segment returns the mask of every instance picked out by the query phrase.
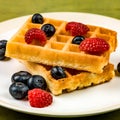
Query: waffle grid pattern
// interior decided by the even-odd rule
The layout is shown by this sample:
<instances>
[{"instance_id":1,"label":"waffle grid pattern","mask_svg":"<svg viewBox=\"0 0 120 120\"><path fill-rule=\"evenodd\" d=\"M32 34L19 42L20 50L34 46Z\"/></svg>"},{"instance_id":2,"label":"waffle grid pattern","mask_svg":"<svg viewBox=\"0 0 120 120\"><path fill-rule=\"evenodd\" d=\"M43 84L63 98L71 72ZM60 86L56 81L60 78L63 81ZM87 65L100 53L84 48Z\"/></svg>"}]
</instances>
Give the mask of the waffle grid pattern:
<instances>
[{"instance_id":1,"label":"waffle grid pattern","mask_svg":"<svg viewBox=\"0 0 120 120\"><path fill-rule=\"evenodd\" d=\"M56 20L48 18L46 18L44 19L44 23L42 24L37 24L31 23L31 18L29 18L27 22L26 22L24 27L23 25L23 29L19 32L18 36L18 40L22 39L20 40L22 40L23 43L24 36L22 35L25 35L26 31L31 28L41 28L42 25L45 24L49 23L54 25L56 29L56 33L55 33L54 37L48 38L48 42L44 47L44 48L48 48L48 45L50 49L54 49L58 50L74 52L80 52L78 45L72 44L71 42L73 38L74 37L70 35L65 29L66 23L67 23L66 21ZM87 26L89 27L90 31L88 31L86 35L83 35L87 38L90 38L95 37L102 38L104 39L112 45L111 50L112 51L114 51L116 47L117 44L115 38L116 40L116 32L111 30L96 26L88 25ZM17 39L16 40L12 40L16 42L17 42L17 40ZM22 41L19 41L18 42L20 42L21 42Z\"/></svg>"},{"instance_id":2,"label":"waffle grid pattern","mask_svg":"<svg viewBox=\"0 0 120 120\"><path fill-rule=\"evenodd\" d=\"M100 84L111 80L114 76L115 75L114 70L114 66L111 64L107 64L109 65L105 66L103 73L99 74L92 73L83 71L76 70L65 68L64 67L67 76L68 77L57 80L52 77L50 73L50 71L52 67L53 66L49 66L35 63L24 61L22 61L22 64L24 64L30 73L34 74L38 74L43 76L46 80L48 87L48 88L52 94L56 95L60 95L60 94L73 91L77 89L80 89L88 87L94 85Z\"/></svg>"},{"instance_id":3,"label":"waffle grid pattern","mask_svg":"<svg viewBox=\"0 0 120 120\"><path fill-rule=\"evenodd\" d=\"M90 30L85 36L86 37L98 37L103 38L108 41L108 42L110 45L110 51L108 51L101 55L93 55L87 54L79 50L79 45L71 44L71 42L73 38L73 36L70 36L68 32L66 32L65 27L65 26L67 22L65 21L57 20L48 18L44 18L44 22L41 26L41 24L37 24L31 23L31 16L15 35L14 35L8 43L7 45L6 56L29 61L33 62L46 64L49 65L57 65L65 67L72 68L80 70L91 71L89 72L99 73L103 72L103 68L107 65L109 61L110 53L114 51L116 47L117 44L116 39L116 32L111 30L95 26L89 25L88 26ZM44 47L36 45L29 45L25 43L24 36L27 30L31 28L41 28L42 25L48 23L49 23L54 25L56 29L56 33L50 38L48 38L47 43ZM96 65L100 64L99 65L99 66Z\"/></svg>"}]
</instances>

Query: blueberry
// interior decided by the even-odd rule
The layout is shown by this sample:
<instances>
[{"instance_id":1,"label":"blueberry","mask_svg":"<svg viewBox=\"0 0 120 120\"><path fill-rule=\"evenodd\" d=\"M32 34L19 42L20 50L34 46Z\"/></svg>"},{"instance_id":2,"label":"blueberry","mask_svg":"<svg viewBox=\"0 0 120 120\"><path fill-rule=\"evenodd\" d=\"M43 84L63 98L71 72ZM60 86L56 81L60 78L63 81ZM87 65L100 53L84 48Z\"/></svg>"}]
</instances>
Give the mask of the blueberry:
<instances>
[{"instance_id":1,"label":"blueberry","mask_svg":"<svg viewBox=\"0 0 120 120\"><path fill-rule=\"evenodd\" d=\"M47 87L46 81L45 80L42 76L38 75L33 75L33 77L32 75L28 81L28 83L27 83L29 88L31 89L36 88L40 88L45 90Z\"/></svg>"},{"instance_id":2,"label":"blueberry","mask_svg":"<svg viewBox=\"0 0 120 120\"><path fill-rule=\"evenodd\" d=\"M16 99L23 99L27 96L29 88L28 89L28 85L27 87L24 83L20 82L14 82L16 83L12 83L9 88L9 92L13 98L14 97Z\"/></svg>"},{"instance_id":3,"label":"blueberry","mask_svg":"<svg viewBox=\"0 0 120 120\"><path fill-rule=\"evenodd\" d=\"M6 48L7 40L0 40L0 50L2 48Z\"/></svg>"},{"instance_id":4,"label":"blueberry","mask_svg":"<svg viewBox=\"0 0 120 120\"><path fill-rule=\"evenodd\" d=\"M42 29L45 33L47 37L49 37L53 36L56 30L54 26L51 24L45 24L41 27L41 31Z\"/></svg>"},{"instance_id":5,"label":"blueberry","mask_svg":"<svg viewBox=\"0 0 120 120\"><path fill-rule=\"evenodd\" d=\"M51 76L56 79L66 78L64 77L66 77L66 73L64 71L62 67L58 66L54 66L51 70Z\"/></svg>"},{"instance_id":6,"label":"blueberry","mask_svg":"<svg viewBox=\"0 0 120 120\"><path fill-rule=\"evenodd\" d=\"M11 78L12 82L21 82L27 84L28 79L32 76L29 72L25 71L21 71L14 73Z\"/></svg>"},{"instance_id":7,"label":"blueberry","mask_svg":"<svg viewBox=\"0 0 120 120\"><path fill-rule=\"evenodd\" d=\"M32 17L32 23L38 23L42 24L44 21L43 16L41 14L37 13L35 13Z\"/></svg>"},{"instance_id":8,"label":"blueberry","mask_svg":"<svg viewBox=\"0 0 120 120\"><path fill-rule=\"evenodd\" d=\"M0 40L0 60L4 60L6 58L5 55L6 48L7 40Z\"/></svg>"},{"instance_id":9,"label":"blueberry","mask_svg":"<svg viewBox=\"0 0 120 120\"><path fill-rule=\"evenodd\" d=\"M4 60L5 58L5 48L1 48L0 51L0 60Z\"/></svg>"},{"instance_id":10,"label":"blueberry","mask_svg":"<svg viewBox=\"0 0 120 120\"><path fill-rule=\"evenodd\" d=\"M117 70L120 74L120 63L119 62L117 66Z\"/></svg>"},{"instance_id":11,"label":"blueberry","mask_svg":"<svg viewBox=\"0 0 120 120\"><path fill-rule=\"evenodd\" d=\"M82 36L75 36L72 40L72 44L78 44L79 45L85 38Z\"/></svg>"}]
</instances>

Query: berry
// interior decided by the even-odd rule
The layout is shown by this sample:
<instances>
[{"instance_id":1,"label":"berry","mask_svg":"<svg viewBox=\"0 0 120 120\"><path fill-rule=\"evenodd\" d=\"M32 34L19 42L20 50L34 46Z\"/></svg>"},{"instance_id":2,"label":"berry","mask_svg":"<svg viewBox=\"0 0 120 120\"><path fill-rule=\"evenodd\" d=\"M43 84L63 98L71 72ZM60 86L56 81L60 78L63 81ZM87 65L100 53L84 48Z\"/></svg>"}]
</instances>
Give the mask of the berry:
<instances>
[{"instance_id":1,"label":"berry","mask_svg":"<svg viewBox=\"0 0 120 120\"><path fill-rule=\"evenodd\" d=\"M27 82L32 75L26 71L20 71L15 73L14 73L11 78L12 82L21 82L27 84Z\"/></svg>"},{"instance_id":2,"label":"berry","mask_svg":"<svg viewBox=\"0 0 120 120\"><path fill-rule=\"evenodd\" d=\"M41 30L37 28L32 28L28 30L25 35L25 42L28 44L32 43L34 39L34 42L36 42L42 46L45 45L47 38L46 40L46 36L45 33Z\"/></svg>"},{"instance_id":3,"label":"berry","mask_svg":"<svg viewBox=\"0 0 120 120\"><path fill-rule=\"evenodd\" d=\"M14 82L16 83L12 83L9 88L9 92L13 98L14 97L16 99L24 99L27 95L29 89L24 83L20 82Z\"/></svg>"},{"instance_id":4,"label":"berry","mask_svg":"<svg viewBox=\"0 0 120 120\"><path fill-rule=\"evenodd\" d=\"M78 44L79 45L85 38L82 36L75 36L72 40L72 44Z\"/></svg>"},{"instance_id":5,"label":"berry","mask_svg":"<svg viewBox=\"0 0 120 120\"><path fill-rule=\"evenodd\" d=\"M0 50L2 48L6 48L7 40L0 40Z\"/></svg>"},{"instance_id":6,"label":"berry","mask_svg":"<svg viewBox=\"0 0 120 120\"><path fill-rule=\"evenodd\" d=\"M119 62L117 66L117 70L120 74L120 63Z\"/></svg>"},{"instance_id":7,"label":"berry","mask_svg":"<svg viewBox=\"0 0 120 120\"><path fill-rule=\"evenodd\" d=\"M54 35L55 31L56 31L54 26L51 24L45 24L41 27L41 31L42 29L45 33L47 37L50 37Z\"/></svg>"},{"instance_id":8,"label":"berry","mask_svg":"<svg viewBox=\"0 0 120 120\"><path fill-rule=\"evenodd\" d=\"M58 66L54 66L51 70L51 76L56 79L65 78L66 77L66 73L64 71L62 67Z\"/></svg>"},{"instance_id":9,"label":"berry","mask_svg":"<svg viewBox=\"0 0 120 120\"><path fill-rule=\"evenodd\" d=\"M45 80L42 76L38 75L34 75L30 77L27 84L29 85L27 86L31 89L36 88L40 88L45 90L47 87L46 81Z\"/></svg>"},{"instance_id":10,"label":"berry","mask_svg":"<svg viewBox=\"0 0 120 120\"><path fill-rule=\"evenodd\" d=\"M87 53L94 54L101 54L110 49L108 48L110 47L108 43L103 39L99 38L86 38L85 40L81 42L80 46L79 46L81 51L83 51Z\"/></svg>"},{"instance_id":11,"label":"berry","mask_svg":"<svg viewBox=\"0 0 120 120\"><path fill-rule=\"evenodd\" d=\"M5 48L1 48L0 51L0 60L4 60L5 58Z\"/></svg>"},{"instance_id":12,"label":"berry","mask_svg":"<svg viewBox=\"0 0 120 120\"><path fill-rule=\"evenodd\" d=\"M32 17L32 23L38 23L42 24L44 21L43 16L38 13L35 13Z\"/></svg>"},{"instance_id":13,"label":"berry","mask_svg":"<svg viewBox=\"0 0 120 120\"><path fill-rule=\"evenodd\" d=\"M73 36L78 36L86 34L89 30L89 27L88 29L87 25L77 22L68 22L66 25L65 29L67 30L65 31L69 31L69 33Z\"/></svg>"},{"instance_id":14,"label":"berry","mask_svg":"<svg viewBox=\"0 0 120 120\"><path fill-rule=\"evenodd\" d=\"M28 99L31 106L34 107L41 108L46 107L52 104L53 100L53 99L52 95L48 92L44 90L37 88L33 89L28 91Z\"/></svg>"},{"instance_id":15,"label":"berry","mask_svg":"<svg viewBox=\"0 0 120 120\"><path fill-rule=\"evenodd\" d=\"M6 58L5 55L6 48L7 40L0 40L0 60L4 60Z\"/></svg>"}]
</instances>

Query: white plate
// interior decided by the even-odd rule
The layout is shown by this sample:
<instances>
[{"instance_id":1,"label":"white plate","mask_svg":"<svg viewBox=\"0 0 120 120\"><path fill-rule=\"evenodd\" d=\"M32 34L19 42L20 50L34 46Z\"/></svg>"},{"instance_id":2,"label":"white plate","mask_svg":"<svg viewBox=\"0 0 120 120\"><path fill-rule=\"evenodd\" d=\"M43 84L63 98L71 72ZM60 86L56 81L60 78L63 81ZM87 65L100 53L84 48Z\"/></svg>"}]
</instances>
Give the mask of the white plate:
<instances>
[{"instance_id":1,"label":"white plate","mask_svg":"<svg viewBox=\"0 0 120 120\"><path fill-rule=\"evenodd\" d=\"M16 61L16 60L13 59L9 61L0 61L0 105L14 110L30 114L46 116L63 117L68 117L85 116L103 113L106 112L118 109L120 108L120 83L119 76L117 76L111 81L104 84L99 85L85 89L79 90L66 94L61 95L59 96L53 97L54 99L53 103L51 106L44 108L36 108L30 107L28 101L16 100L11 97L8 91L9 86L11 83L11 75L16 72L20 70L26 70L26 69L23 65ZM78 21L87 24L97 25L112 29L117 31L118 33L118 39L120 39L120 31L119 33L120 25L120 21L116 19L103 16L99 15L84 13L58 12L60 13L44 13L43 16L71 21ZM0 23L0 33L4 33L0 35L0 39L9 39L24 22L28 17L29 16L22 16L24 17L17 18L7 21ZM120 61L120 45L118 42L118 46L116 52L112 53L110 61L116 66Z\"/></svg>"}]
</instances>

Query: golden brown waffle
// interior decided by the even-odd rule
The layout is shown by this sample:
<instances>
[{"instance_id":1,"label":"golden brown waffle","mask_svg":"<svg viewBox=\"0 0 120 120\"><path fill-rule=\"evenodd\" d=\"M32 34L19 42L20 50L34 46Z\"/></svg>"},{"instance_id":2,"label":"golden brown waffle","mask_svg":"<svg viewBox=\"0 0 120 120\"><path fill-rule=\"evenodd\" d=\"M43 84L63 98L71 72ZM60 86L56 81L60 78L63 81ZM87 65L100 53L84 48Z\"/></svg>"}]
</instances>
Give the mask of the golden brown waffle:
<instances>
[{"instance_id":1,"label":"golden brown waffle","mask_svg":"<svg viewBox=\"0 0 120 120\"><path fill-rule=\"evenodd\" d=\"M117 44L116 37L116 32L105 28L103 28L96 26L88 25L90 31L84 36L88 38L91 37L95 37L104 38L110 45L110 51L108 51L101 55L93 55L87 54L81 51L80 52L79 45L71 44L71 39L72 41L73 36L69 35L69 34L65 29L66 21L57 20L48 18L44 18L44 22L41 26L41 24L36 24L31 22L31 16L25 23L13 37L8 41L6 49L6 56L29 61L33 62L46 64L49 65L57 65L65 67L72 68L80 70L91 71L89 72L99 73L103 72L103 68L107 65L109 61L110 53L115 50ZM48 40L47 39L47 43L44 47L36 45L32 45L25 43L24 36L27 30L31 28L41 28L42 25L46 23L49 23L54 25L56 29L56 31L54 35Z\"/></svg>"},{"instance_id":2,"label":"golden brown waffle","mask_svg":"<svg viewBox=\"0 0 120 120\"><path fill-rule=\"evenodd\" d=\"M35 63L24 61L21 62L26 66L26 67L30 73L37 75L42 75L46 80L48 87L48 88L51 92L51 93L55 95L59 95L63 93L64 91L69 92L70 92L77 89L81 89L85 87L89 87L90 86L95 85L106 82L107 81L111 80L114 76L114 66L112 64L108 64L108 65L104 67L103 73L99 74L98 74L82 71L72 69L64 68L65 70L66 75L67 73L67 77L65 78L59 79L57 80L52 77L50 73L50 71L52 67L52 66L43 65L41 64Z\"/></svg>"}]
</instances>

